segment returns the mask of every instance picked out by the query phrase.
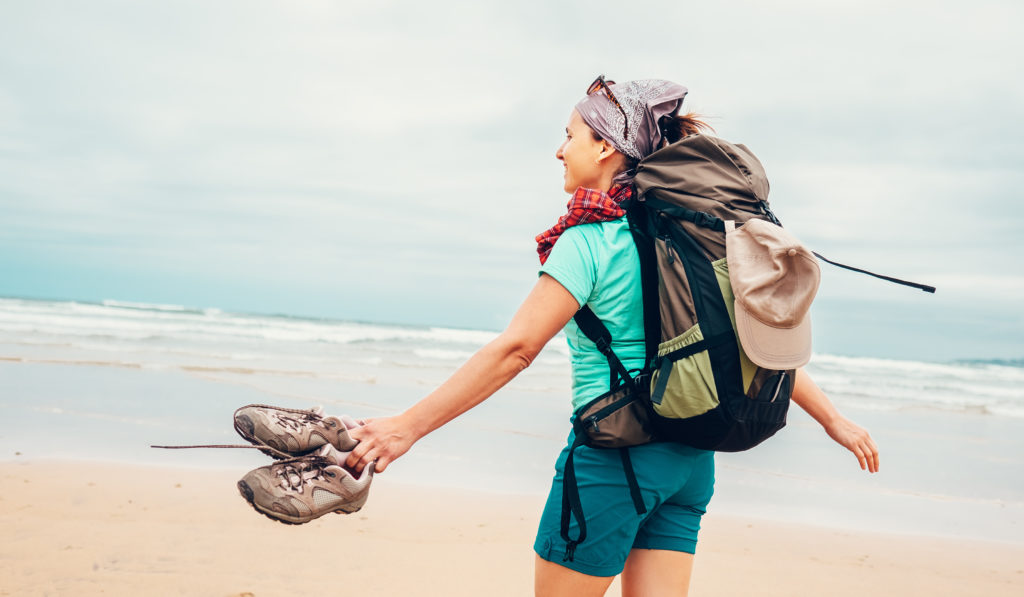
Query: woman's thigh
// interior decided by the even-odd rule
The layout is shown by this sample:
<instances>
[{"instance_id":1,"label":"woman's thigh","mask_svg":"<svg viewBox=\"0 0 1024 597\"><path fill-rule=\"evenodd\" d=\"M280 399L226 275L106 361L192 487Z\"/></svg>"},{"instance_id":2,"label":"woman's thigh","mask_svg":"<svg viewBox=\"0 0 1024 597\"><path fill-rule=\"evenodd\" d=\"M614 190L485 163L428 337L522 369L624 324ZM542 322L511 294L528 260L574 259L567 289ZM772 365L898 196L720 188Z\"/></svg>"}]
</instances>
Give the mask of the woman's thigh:
<instances>
[{"instance_id":1,"label":"woman's thigh","mask_svg":"<svg viewBox=\"0 0 1024 597\"><path fill-rule=\"evenodd\" d=\"M603 577L588 575L546 560L537 555L535 559L535 597L599 597L604 595L614 576Z\"/></svg>"},{"instance_id":2,"label":"woman's thigh","mask_svg":"<svg viewBox=\"0 0 1024 597\"><path fill-rule=\"evenodd\" d=\"M629 554L622 575L622 597L687 597L693 563L693 554L684 552L654 549L634 549Z\"/></svg>"}]
</instances>

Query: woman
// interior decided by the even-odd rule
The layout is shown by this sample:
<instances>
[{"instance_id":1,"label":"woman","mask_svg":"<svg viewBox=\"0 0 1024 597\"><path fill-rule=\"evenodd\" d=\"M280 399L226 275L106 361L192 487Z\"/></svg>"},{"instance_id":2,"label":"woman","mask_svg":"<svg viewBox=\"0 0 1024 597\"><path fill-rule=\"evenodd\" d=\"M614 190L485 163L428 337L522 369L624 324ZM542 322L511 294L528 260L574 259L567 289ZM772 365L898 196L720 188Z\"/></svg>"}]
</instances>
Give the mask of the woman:
<instances>
[{"instance_id":1,"label":"woman","mask_svg":"<svg viewBox=\"0 0 1024 597\"><path fill-rule=\"evenodd\" d=\"M599 77L569 116L565 139L554 155L564 164L564 190L573 196L566 216L538 238L542 264L539 279L505 331L478 352L436 390L398 416L367 420L365 425L348 431L359 442L345 464L360 471L372 461L381 473L418 440L486 399L527 367L558 330L567 329L573 369L573 409L608 389L608 362L578 330L571 317L587 304L612 331L613 348L629 369L644 361L643 325L637 253L618 202L631 195L631 166L664 144L700 130L704 125L690 115L675 116L687 90L667 81L648 80L616 85ZM590 537L569 557L559 531L562 473L567 449L562 452L536 541L535 595L602 596L614 577L621 572L623 595L687 595L700 518L713 491L713 454L678 444L656 443L629 449L648 513L636 515L617 451L578 447L575 466ZM798 371L791 399L822 425L829 436L855 454L862 468L875 473L879 465L877 448L867 432L841 415L803 370Z\"/></svg>"}]
</instances>

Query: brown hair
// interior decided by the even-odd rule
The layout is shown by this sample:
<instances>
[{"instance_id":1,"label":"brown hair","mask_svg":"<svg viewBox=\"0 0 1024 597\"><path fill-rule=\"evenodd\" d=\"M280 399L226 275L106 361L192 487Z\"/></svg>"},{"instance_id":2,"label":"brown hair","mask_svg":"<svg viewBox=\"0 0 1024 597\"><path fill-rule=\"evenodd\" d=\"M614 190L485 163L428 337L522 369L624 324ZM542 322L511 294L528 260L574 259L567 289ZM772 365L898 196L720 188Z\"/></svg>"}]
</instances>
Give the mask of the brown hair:
<instances>
[{"instance_id":1,"label":"brown hair","mask_svg":"<svg viewBox=\"0 0 1024 597\"><path fill-rule=\"evenodd\" d=\"M700 115L692 112L682 115L669 118L664 118L660 124L662 132L668 143L673 143L685 137L707 131L715 131L712 127L702 120Z\"/></svg>"}]
</instances>

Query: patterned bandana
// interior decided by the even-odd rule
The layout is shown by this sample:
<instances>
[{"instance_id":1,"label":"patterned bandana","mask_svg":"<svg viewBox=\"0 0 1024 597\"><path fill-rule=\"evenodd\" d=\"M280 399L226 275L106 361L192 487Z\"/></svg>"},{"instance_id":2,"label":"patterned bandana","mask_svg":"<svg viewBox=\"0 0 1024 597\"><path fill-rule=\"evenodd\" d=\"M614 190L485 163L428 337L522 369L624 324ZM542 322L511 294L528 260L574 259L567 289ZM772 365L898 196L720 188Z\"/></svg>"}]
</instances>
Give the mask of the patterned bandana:
<instances>
[{"instance_id":1,"label":"patterned bandana","mask_svg":"<svg viewBox=\"0 0 1024 597\"><path fill-rule=\"evenodd\" d=\"M613 84L608 86L627 115L624 123L622 113L603 92L593 92L576 104L576 109L588 126L613 145L615 149L632 158L640 160L661 147L663 137L658 122L663 116L676 115L688 91L685 87L669 81L656 79L630 81L622 84Z\"/></svg>"},{"instance_id":2,"label":"patterned bandana","mask_svg":"<svg viewBox=\"0 0 1024 597\"><path fill-rule=\"evenodd\" d=\"M572 196L567 205L567 213L559 218L556 224L536 237L538 254L541 265L545 263L558 238L566 229L577 225L595 222L616 220L626 214L619 204L632 196L632 185L614 185L608 193L598 190L579 187Z\"/></svg>"}]
</instances>

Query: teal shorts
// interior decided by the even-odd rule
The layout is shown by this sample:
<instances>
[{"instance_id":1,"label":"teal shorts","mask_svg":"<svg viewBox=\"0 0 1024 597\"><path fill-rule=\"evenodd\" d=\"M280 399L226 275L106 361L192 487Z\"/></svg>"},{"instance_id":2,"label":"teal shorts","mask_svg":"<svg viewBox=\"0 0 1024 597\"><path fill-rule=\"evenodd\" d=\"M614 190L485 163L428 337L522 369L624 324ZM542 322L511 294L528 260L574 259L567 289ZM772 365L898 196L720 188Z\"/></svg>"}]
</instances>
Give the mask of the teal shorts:
<instances>
[{"instance_id":1,"label":"teal shorts","mask_svg":"<svg viewBox=\"0 0 1024 597\"><path fill-rule=\"evenodd\" d=\"M592 576L612 576L620 574L631 549L656 549L694 553L701 518L713 493L714 479L714 461L712 452L672 443L655 443L630 448L630 455L647 513L637 514L618 450L577 447L574 459L581 503L587 526L587 538L576 547L572 561L565 560L566 544L560 534L563 474L569 447L563 449L556 463L554 480L541 518L534 550L543 559ZM573 518L570 528L570 537L577 537L580 529ZM570 432L569 445L574 439Z\"/></svg>"}]
</instances>

